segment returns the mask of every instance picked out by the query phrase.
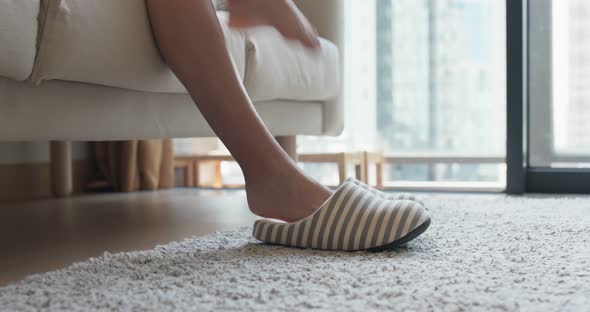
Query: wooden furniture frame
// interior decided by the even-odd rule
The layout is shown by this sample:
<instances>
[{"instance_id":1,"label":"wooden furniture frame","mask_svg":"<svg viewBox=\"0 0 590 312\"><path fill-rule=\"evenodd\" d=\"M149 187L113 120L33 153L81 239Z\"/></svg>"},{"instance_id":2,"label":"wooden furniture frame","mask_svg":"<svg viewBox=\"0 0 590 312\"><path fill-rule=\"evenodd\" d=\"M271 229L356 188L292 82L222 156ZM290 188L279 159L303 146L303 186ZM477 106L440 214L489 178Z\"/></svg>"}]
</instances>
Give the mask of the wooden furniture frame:
<instances>
[{"instance_id":1,"label":"wooden furniture frame","mask_svg":"<svg viewBox=\"0 0 590 312\"><path fill-rule=\"evenodd\" d=\"M228 185L223 183L221 172L221 163L225 161L235 161L231 155L211 155L189 155L176 157L176 168L182 169L184 173L184 187L211 187L213 188L242 187L242 185ZM352 164L355 168L355 173L357 178L362 181L367 182L368 178L368 170L370 163L375 163L377 170L377 183L378 187L383 185L381 171L384 158L381 153L359 152L351 153L336 153L314 154L302 154L297 157L299 162L308 163L336 163L338 167L339 181L341 183L347 178L347 168ZM200 179L201 163L214 162L214 183L205 186Z\"/></svg>"}]
</instances>

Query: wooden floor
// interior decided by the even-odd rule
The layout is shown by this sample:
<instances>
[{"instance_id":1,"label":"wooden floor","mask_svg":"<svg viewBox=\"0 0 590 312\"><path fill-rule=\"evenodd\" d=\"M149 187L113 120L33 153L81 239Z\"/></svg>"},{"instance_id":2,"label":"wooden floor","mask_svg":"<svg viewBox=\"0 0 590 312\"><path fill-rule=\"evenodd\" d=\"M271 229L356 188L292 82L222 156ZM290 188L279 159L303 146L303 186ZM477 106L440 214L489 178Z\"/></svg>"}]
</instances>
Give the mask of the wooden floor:
<instances>
[{"instance_id":1,"label":"wooden floor","mask_svg":"<svg viewBox=\"0 0 590 312\"><path fill-rule=\"evenodd\" d=\"M31 274L49 271L65 267L75 262L102 255L105 251L114 252L150 249L157 245L194 236L203 236L219 230L228 230L244 225L251 225L256 218L247 208L246 197L244 191L196 190L180 189L178 190L151 193L90 195L61 200L47 200L24 202L0 202L0 286L19 280Z\"/></svg>"}]
</instances>

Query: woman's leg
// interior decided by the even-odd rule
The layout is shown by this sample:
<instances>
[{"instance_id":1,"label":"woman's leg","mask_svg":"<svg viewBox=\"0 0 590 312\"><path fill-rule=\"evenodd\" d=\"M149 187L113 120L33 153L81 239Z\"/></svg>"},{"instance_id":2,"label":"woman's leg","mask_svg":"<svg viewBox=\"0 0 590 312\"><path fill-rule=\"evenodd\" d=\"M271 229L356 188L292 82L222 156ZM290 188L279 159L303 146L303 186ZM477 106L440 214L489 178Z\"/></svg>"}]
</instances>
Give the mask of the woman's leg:
<instances>
[{"instance_id":1,"label":"woman's leg","mask_svg":"<svg viewBox=\"0 0 590 312\"><path fill-rule=\"evenodd\" d=\"M289 222L301 219L309 215L323 203L330 194L329 190L306 176L282 149L265 126L253 106L242 84L235 73L215 11L210 0L147 0L151 24L160 50L166 62L185 86L199 109L214 131L233 155L244 173L249 206L253 212L263 217L281 219Z\"/></svg>"}]
</instances>

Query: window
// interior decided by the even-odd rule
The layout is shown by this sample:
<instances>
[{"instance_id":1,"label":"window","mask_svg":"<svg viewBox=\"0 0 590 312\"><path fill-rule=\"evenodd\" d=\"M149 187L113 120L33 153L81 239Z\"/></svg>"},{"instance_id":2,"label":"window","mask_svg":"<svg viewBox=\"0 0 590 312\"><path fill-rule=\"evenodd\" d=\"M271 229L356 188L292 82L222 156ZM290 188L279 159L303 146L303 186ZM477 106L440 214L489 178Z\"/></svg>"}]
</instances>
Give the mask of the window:
<instances>
[{"instance_id":1,"label":"window","mask_svg":"<svg viewBox=\"0 0 590 312\"><path fill-rule=\"evenodd\" d=\"M538 16L531 16L531 49L540 49L543 53L531 51L535 56L534 63L530 63L530 71L543 72L542 76L531 76L531 94L536 94L531 99L530 105L531 121L531 147L530 162L532 167L563 168L590 168L590 25L590 2L583 0L545 1L533 4L531 10L538 12Z\"/></svg>"},{"instance_id":2,"label":"window","mask_svg":"<svg viewBox=\"0 0 590 312\"><path fill-rule=\"evenodd\" d=\"M368 150L385 152L387 162L384 168L385 185L399 189L465 189L466 185L471 189L502 190L505 184L505 147L506 69L505 5L502 1L479 0L392 0L358 1L346 1L344 91L347 129L340 138L305 138L300 140L302 152L331 152ZM322 180L332 182L337 172L319 165L306 164L305 170Z\"/></svg>"}]
</instances>

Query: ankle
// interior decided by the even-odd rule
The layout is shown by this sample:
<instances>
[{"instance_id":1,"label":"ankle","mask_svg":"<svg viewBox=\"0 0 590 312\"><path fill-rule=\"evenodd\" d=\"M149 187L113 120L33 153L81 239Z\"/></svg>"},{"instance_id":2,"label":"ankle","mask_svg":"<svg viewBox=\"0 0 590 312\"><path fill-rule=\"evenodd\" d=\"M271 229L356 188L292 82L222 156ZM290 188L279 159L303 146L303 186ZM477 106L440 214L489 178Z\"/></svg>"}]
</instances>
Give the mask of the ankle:
<instances>
[{"instance_id":1,"label":"ankle","mask_svg":"<svg viewBox=\"0 0 590 312\"><path fill-rule=\"evenodd\" d=\"M249 208L256 215L267 218L278 219L289 222L297 221L308 216L321 206L330 195L331 191L312 179L304 175L299 171L292 171L288 173L284 171L280 171L267 176L261 177L257 175L255 180L246 180L246 190Z\"/></svg>"},{"instance_id":2,"label":"ankle","mask_svg":"<svg viewBox=\"0 0 590 312\"><path fill-rule=\"evenodd\" d=\"M306 176L301 172L301 170L295 165L287 163L283 164L277 164L265 166L265 168L256 168L247 170L243 170L246 185L258 185L271 183L275 183L275 181L282 181L297 180Z\"/></svg>"}]
</instances>

